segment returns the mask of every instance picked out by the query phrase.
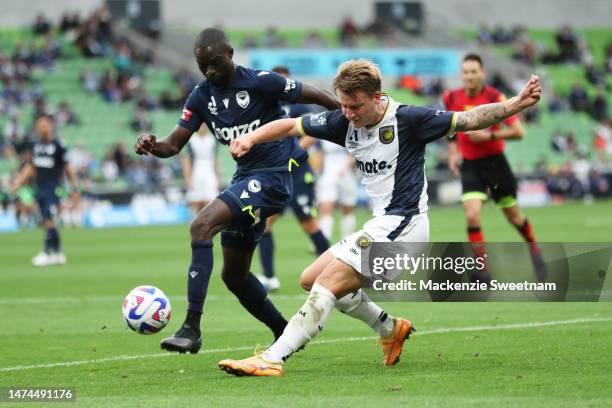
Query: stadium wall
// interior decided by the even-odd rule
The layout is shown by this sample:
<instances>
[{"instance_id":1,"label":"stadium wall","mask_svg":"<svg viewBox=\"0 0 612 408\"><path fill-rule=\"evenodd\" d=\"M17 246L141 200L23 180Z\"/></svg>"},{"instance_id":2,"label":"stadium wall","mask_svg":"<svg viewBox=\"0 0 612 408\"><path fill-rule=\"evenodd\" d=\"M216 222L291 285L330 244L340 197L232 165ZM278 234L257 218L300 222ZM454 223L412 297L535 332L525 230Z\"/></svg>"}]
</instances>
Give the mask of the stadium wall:
<instances>
[{"instance_id":1,"label":"stadium wall","mask_svg":"<svg viewBox=\"0 0 612 408\"><path fill-rule=\"evenodd\" d=\"M229 3L225 0L194 1L190 0L162 0L162 17L165 25L202 27L221 23L228 27L250 29L272 26L281 27L293 27L303 29L313 28L312 22L317 21L317 27L336 27L345 16L351 16L357 24L366 24L372 19L375 0L332 0L311 0L307 2L295 0L268 0L264 1L234 0ZM448 0L422 0L428 17L433 21L449 27L474 27L483 22L492 26L497 24L508 25L522 24L531 27L556 28L565 23L570 23L577 27L609 27L612 13L612 2L608 0ZM36 13L41 11L56 22L64 11L77 10L84 15L100 4L102 0L31 0L19 2L0 0L2 11L0 15L0 27L12 27L32 24Z\"/></svg>"}]
</instances>

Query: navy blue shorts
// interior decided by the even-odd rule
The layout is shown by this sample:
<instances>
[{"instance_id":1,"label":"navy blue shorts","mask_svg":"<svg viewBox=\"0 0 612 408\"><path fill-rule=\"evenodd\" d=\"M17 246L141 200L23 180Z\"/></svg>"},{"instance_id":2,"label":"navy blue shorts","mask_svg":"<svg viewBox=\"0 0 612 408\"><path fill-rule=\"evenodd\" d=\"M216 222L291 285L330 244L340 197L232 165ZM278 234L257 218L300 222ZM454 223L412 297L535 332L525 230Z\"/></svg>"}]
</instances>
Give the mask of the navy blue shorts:
<instances>
[{"instance_id":1,"label":"navy blue shorts","mask_svg":"<svg viewBox=\"0 0 612 408\"><path fill-rule=\"evenodd\" d=\"M47 194L37 194L36 198L42 217L43 221L52 220L59 210L59 197L53 193Z\"/></svg>"},{"instance_id":2,"label":"navy blue shorts","mask_svg":"<svg viewBox=\"0 0 612 408\"><path fill-rule=\"evenodd\" d=\"M221 240L222 246L242 250L254 250L264 232L267 218L272 215L281 212L289 202L292 192L291 173L284 171L279 172L262 172L257 174L241 175L235 175L229 187L217 196L230 207L232 214L233 221L221 234Z\"/></svg>"},{"instance_id":3,"label":"navy blue shorts","mask_svg":"<svg viewBox=\"0 0 612 408\"><path fill-rule=\"evenodd\" d=\"M307 161L304 161L301 165L292 171L293 183L293 193L289 205L296 217L301 221L307 220L317 216L317 210L315 204L315 178L313 169Z\"/></svg>"}]
</instances>

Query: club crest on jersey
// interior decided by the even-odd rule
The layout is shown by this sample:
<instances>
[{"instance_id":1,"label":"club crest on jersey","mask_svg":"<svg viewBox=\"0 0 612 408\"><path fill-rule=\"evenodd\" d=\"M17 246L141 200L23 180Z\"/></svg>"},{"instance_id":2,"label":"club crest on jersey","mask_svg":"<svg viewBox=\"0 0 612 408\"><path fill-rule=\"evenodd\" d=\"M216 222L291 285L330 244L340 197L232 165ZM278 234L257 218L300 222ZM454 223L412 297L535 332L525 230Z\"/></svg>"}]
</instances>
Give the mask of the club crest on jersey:
<instances>
[{"instance_id":1,"label":"club crest on jersey","mask_svg":"<svg viewBox=\"0 0 612 408\"><path fill-rule=\"evenodd\" d=\"M359 236L356 240L355 245L360 248L362 249L366 249L371 246L372 242L372 241L369 236L368 236L364 234L364 235Z\"/></svg>"},{"instance_id":2,"label":"club crest on jersey","mask_svg":"<svg viewBox=\"0 0 612 408\"><path fill-rule=\"evenodd\" d=\"M384 144L388 144L392 142L393 141L395 136L394 128L393 124L389 126L384 126L379 129L379 138L380 142Z\"/></svg>"},{"instance_id":3,"label":"club crest on jersey","mask_svg":"<svg viewBox=\"0 0 612 408\"><path fill-rule=\"evenodd\" d=\"M250 101L250 96L247 91L241 91L236 94L236 100L239 106L243 108L244 109L249 105Z\"/></svg>"},{"instance_id":4,"label":"club crest on jersey","mask_svg":"<svg viewBox=\"0 0 612 408\"><path fill-rule=\"evenodd\" d=\"M261 184L259 180L253 179L254 180L250 180L248 184L248 190L254 193L261 191Z\"/></svg>"}]
</instances>

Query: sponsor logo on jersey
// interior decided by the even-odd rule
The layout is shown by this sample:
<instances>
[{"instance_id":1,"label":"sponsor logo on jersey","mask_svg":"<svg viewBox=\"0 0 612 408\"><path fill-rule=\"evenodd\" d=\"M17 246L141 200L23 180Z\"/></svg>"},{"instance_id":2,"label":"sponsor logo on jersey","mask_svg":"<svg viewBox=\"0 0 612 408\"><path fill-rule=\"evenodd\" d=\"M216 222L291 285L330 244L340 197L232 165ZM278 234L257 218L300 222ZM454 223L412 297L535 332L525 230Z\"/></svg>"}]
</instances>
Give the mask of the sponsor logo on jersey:
<instances>
[{"instance_id":1,"label":"sponsor logo on jersey","mask_svg":"<svg viewBox=\"0 0 612 408\"><path fill-rule=\"evenodd\" d=\"M260 124L260 118L247 124L242 124L229 127L217 127L213 120L212 125L214 131L215 137L221 142L229 143L232 140L244 135L257 129Z\"/></svg>"},{"instance_id":2,"label":"sponsor logo on jersey","mask_svg":"<svg viewBox=\"0 0 612 408\"><path fill-rule=\"evenodd\" d=\"M259 72L258 72L257 76L262 76L267 75L270 73L267 71L261 71Z\"/></svg>"},{"instance_id":3,"label":"sponsor logo on jersey","mask_svg":"<svg viewBox=\"0 0 612 408\"><path fill-rule=\"evenodd\" d=\"M296 81L288 78L287 77L284 92L285 93L287 93L292 90L296 88Z\"/></svg>"},{"instance_id":4,"label":"sponsor logo on jersey","mask_svg":"<svg viewBox=\"0 0 612 408\"><path fill-rule=\"evenodd\" d=\"M223 101L223 103L226 109L229 107L229 98L224 98Z\"/></svg>"},{"instance_id":5,"label":"sponsor logo on jersey","mask_svg":"<svg viewBox=\"0 0 612 408\"><path fill-rule=\"evenodd\" d=\"M216 101L214 97L215 96L211 96L211 100L208 104L208 108L211 113L211 114L216 115L218 114L217 109Z\"/></svg>"},{"instance_id":6,"label":"sponsor logo on jersey","mask_svg":"<svg viewBox=\"0 0 612 408\"><path fill-rule=\"evenodd\" d=\"M236 94L236 100L239 106L243 108L244 110L249 105L250 101L250 96L247 91L241 91Z\"/></svg>"},{"instance_id":7,"label":"sponsor logo on jersey","mask_svg":"<svg viewBox=\"0 0 612 408\"><path fill-rule=\"evenodd\" d=\"M395 134L394 127L395 126L392 125L388 126L384 126L380 128L379 129L379 138L380 142L384 144L388 144L392 142L394 140Z\"/></svg>"},{"instance_id":8,"label":"sponsor logo on jersey","mask_svg":"<svg viewBox=\"0 0 612 408\"><path fill-rule=\"evenodd\" d=\"M186 108L184 108L182 112L181 119L181 120L185 121L189 121L191 119L193 112L189 110Z\"/></svg>"},{"instance_id":9,"label":"sponsor logo on jersey","mask_svg":"<svg viewBox=\"0 0 612 408\"><path fill-rule=\"evenodd\" d=\"M193 270L189 272L190 275L192 279L196 279L195 278L199 273L197 271Z\"/></svg>"},{"instance_id":10,"label":"sponsor logo on jersey","mask_svg":"<svg viewBox=\"0 0 612 408\"><path fill-rule=\"evenodd\" d=\"M364 162L356 159L356 166L363 174L370 175L382 173L385 173L387 169L391 169L392 165L387 163L387 161L380 161L380 162L375 159L371 160L373 161L368 161Z\"/></svg>"},{"instance_id":11,"label":"sponsor logo on jersey","mask_svg":"<svg viewBox=\"0 0 612 408\"><path fill-rule=\"evenodd\" d=\"M256 179L253 179L249 181L248 186L248 190L254 193L261 191L261 185L260 181Z\"/></svg>"}]
</instances>

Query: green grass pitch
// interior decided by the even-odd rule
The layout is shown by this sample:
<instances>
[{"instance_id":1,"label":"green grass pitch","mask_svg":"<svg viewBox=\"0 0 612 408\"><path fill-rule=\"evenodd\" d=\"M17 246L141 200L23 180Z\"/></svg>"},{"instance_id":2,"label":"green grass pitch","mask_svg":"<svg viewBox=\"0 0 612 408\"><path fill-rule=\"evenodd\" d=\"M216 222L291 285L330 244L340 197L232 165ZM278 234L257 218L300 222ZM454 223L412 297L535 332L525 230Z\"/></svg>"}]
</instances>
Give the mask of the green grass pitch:
<instances>
[{"instance_id":1,"label":"green grass pitch","mask_svg":"<svg viewBox=\"0 0 612 408\"><path fill-rule=\"evenodd\" d=\"M224 287L219 275L221 258L217 255L203 322L204 347L198 356L163 354L158 347L160 339L176 330L184 318L186 273L190 255L187 225L176 226L96 230L64 229L62 234L68 265L36 270L28 261L41 247L41 231L0 235L0 304L3 320L0 336L0 386L37 387L76 387L78 401L65 406L145 406L338 406L490 406L499 407L536 406L573 407L612 406L612 303L390 303L383 305L390 313L413 319L418 332L407 343L399 365L389 368L382 367L382 354L369 327L335 312L323 333L287 363L284 378L235 378L219 370L216 364L221 358L249 356L256 345L267 345L272 338L267 329L248 315ZM611 202L601 202L588 206L577 204L526 210L540 241L612 242ZM298 274L313 258L306 238L299 230L294 218L287 215L276 224L277 267L283 288L271 298L287 318L291 316L306 298L298 286ZM159 335L141 336L132 333L121 320L121 301L130 289L143 283L161 287L171 299L174 314L169 326ZM464 241L464 216L459 208L435 208L430 211L431 241ZM519 236L493 207L486 207L483 225L486 238L492 241L519 241ZM360 223L369 218L366 212L359 213ZM253 270L260 270L256 259Z\"/></svg>"}]
</instances>

